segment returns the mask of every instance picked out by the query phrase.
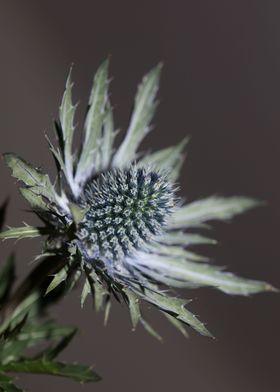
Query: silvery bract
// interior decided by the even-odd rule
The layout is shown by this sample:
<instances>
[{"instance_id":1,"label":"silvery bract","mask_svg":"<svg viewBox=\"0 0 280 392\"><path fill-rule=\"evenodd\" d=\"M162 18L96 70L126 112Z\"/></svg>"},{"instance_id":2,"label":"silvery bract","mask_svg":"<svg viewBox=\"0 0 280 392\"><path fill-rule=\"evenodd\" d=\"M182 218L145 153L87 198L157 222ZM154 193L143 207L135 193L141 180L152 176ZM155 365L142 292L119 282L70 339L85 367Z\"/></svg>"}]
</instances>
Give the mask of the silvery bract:
<instances>
[{"instance_id":1,"label":"silvery bract","mask_svg":"<svg viewBox=\"0 0 280 392\"><path fill-rule=\"evenodd\" d=\"M228 294L246 295L274 289L268 284L258 281L243 279L207 263L208 259L193 252L190 248L197 244L215 244L214 240L196 233L191 233L191 229L204 229L210 220L228 221L233 216L258 205L257 201L244 197L210 197L184 205L176 193L178 176L184 157L183 150L187 140L182 141L179 145L148 154L141 154L137 151L141 142L151 129L151 120L157 105L155 98L157 93L161 66L157 66L145 76L137 91L132 114L127 132L119 147L113 147L116 134L111 106L108 97L108 63L106 60L96 72L90 97L83 132L83 141L79 152L73 151L74 117L76 107L72 103L72 90L71 73L68 78L65 91L59 111L59 121L55 123L58 149L48 140L58 171L56 185L52 184L48 176L12 153L3 155L13 174L22 184L20 191L44 224L43 228L26 226L18 228L12 228L0 234L2 239L46 236L43 255L60 255L65 261L64 267L56 273L47 291L51 291L65 281L71 288L81 276L84 281L81 297L82 306L89 293L93 296L96 309L105 308L105 320L107 320L112 296L128 304L134 329L139 321L151 334L158 335L141 315L140 300L144 300L158 308L179 330L185 334L184 324L192 327L201 334L210 336L209 330L185 306L190 301L181 299L167 291L171 288L194 288L202 286L211 286Z\"/></svg>"}]
</instances>

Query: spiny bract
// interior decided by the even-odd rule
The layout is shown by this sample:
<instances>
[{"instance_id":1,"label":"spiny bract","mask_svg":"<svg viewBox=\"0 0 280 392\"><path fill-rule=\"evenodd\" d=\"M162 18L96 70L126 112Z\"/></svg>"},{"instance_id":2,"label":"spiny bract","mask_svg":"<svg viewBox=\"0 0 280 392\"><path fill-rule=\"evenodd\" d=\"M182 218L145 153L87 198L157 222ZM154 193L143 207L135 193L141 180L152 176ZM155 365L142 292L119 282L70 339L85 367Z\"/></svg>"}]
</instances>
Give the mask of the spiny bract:
<instances>
[{"instance_id":1,"label":"spiny bract","mask_svg":"<svg viewBox=\"0 0 280 392\"><path fill-rule=\"evenodd\" d=\"M205 223L211 220L226 221L236 215L259 204L247 197L211 197L186 204L176 198L173 183L177 182L184 157L183 152L187 139L175 146L144 155L137 152L138 147L151 128L151 122L157 103L155 99L157 94L161 65L156 67L144 77L138 89L128 129L123 140L118 148L114 148L115 132L112 109L108 97L108 60L98 69L94 79L84 126L82 145L78 153L73 153L74 118L76 107L72 103L72 91L71 72L67 80L65 91L59 111L59 119L55 124L58 149L48 140L58 171L56 187L52 184L48 176L14 154L5 154L4 157L14 176L24 185L19 189L45 226L12 228L0 234L0 238L20 238L47 235L43 255L60 257L64 264L63 268L58 270L48 288L47 293L66 281L68 287L73 287L83 272L85 277L81 298L82 306L89 292L93 297L96 309L105 308L105 321L109 314L111 294L117 299L128 304L134 329L139 321L152 335L159 336L142 316L139 300L144 300L158 308L181 332L185 334L184 324L192 327L203 335L212 336L206 328L185 306L189 302L170 294L166 288L173 287L195 288L201 286L211 286L229 294L245 295L273 289L268 283L240 278L207 263L208 259L193 252L189 248L197 244L212 244L214 240L201 235L187 232L191 229L206 228Z\"/></svg>"}]
</instances>

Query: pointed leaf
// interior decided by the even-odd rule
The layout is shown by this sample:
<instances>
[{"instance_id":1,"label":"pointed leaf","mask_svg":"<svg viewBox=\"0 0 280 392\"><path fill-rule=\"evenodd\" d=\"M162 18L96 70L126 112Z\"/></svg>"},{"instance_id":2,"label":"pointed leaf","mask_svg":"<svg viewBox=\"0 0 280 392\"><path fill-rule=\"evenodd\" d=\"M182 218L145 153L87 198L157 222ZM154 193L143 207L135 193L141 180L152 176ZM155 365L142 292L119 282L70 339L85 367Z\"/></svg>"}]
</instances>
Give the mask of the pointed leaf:
<instances>
[{"instance_id":1,"label":"pointed leaf","mask_svg":"<svg viewBox=\"0 0 280 392\"><path fill-rule=\"evenodd\" d=\"M169 227L174 228L178 228L183 227L187 228L192 227L199 227L203 223L210 220L219 220L226 221L234 216L242 213L245 211L260 205L261 203L253 199L245 197L230 197L226 198L213 196L208 198L199 200L186 205L178 209L172 216Z\"/></svg>"},{"instance_id":2,"label":"pointed leaf","mask_svg":"<svg viewBox=\"0 0 280 392\"><path fill-rule=\"evenodd\" d=\"M185 304L189 302L178 298L168 296L167 294L161 294L151 290L145 288L144 294L142 294L143 298L148 302L154 305L163 311L175 316L177 320L178 320L190 326L196 330L196 331L205 336L212 337L211 333L206 329L205 325L198 320L197 317L185 308Z\"/></svg>"},{"instance_id":3,"label":"pointed leaf","mask_svg":"<svg viewBox=\"0 0 280 392\"><path fill-rule=\"evenodd\" d=\"M6 163L12 171L12 175L16 178L24 183L27 187L33 187L33 192L49 199L47 200L54 202L55 198L54 190L48 175L43 174L37 169L36 169L22 159L16 155L12 153L7 153L3 155Z\"/></svg>"},{"instance_id":4,"label":"pointed leaf","mask_svg":"<svg viewBox=\"0 0 280 392\"><path fill-rule=\"evenodd\" d=\"M162 66L160 63L146 75L139 86L135 99L134 107L128 129L124 139L113 159L113 167L121 167L127 165L136 158L136 151L139 145L150 129L150 123L154 114L157 104L155 100L158 89L160 74Z\"/></svg>"},{"instance_id":5,"label":"pointed leaf","mask_svg":"<svg viewBox=\"0 0 280 392\"><path fill-rule=\"evenodd\" d=\"M103 303L105 298L108 296L108 292L104 286L101 283L99 278L93 269L85 269L86 275L91 288L91 292L93 297L96 311L100 311L103 307Z\"/></svg>"},{"instance_id":6,"label":"pointed leaf","mask_svg":"<svg viewBox=\"0 0 280 392\"><path fill-rule=\"evenodd\" d=\"M186 247L193 245L212 244L216 244L217 242L216 240L197 234L187 233L179 231L176 231L172 232L168 232L162 235L159 240L162 244L175 245L180 245Z\"/></svg>"},{"instance_id":7,"label":"pointed leaf","mask_svg":"<svg viewBox=\"0 0 280 392\"><path fill-rule=\"evenodd\" d=\"M42 235L45 234L45 230L43 228L39 228L30 226L27 225L27 226L15 228L10 228L6 231L0 233L0 239L4 240L7 239L13 239L34 238Z\"/></svg>"},{"instance_id":8,"label":"pointed leaf","mask_svg":"<svg viewBox=\"0 0 280 392\"><path fill-rule=\"evenodd\" d=\"M223 272L220 267L218 267L206 264L200 264L183 259L165 256L154 255L148 258L142 257L139 261L142 270L148 275L159 281L163 281L164 278L170 278L170 283L176 287L191 287L188 283L192 283L196 286L212 286L228 294L247 295L265 291L276 291L269 283L246 279L238 277L228 272Z\"/></svg>"},{"instance_id":9,"label":"pointed leaf","mask_svg":"<svg viewBox=\"0 0 280 392\"><path fill-rule=\"evenodd\" d=\"M128 299L128 302L130 313L133 329L134 331L141 317L141 313L139 303L139 299L132 291L127 288L123 288L123 290Z\"/></svg>"},{"instance_id":10,"label":"pointed leaf","mask_svg":"<svg viewBox=\"0 0 280 392\"><path fill-rule=\"evenodd\" d=\"M81 299L81 308L83 308L85 301L88 296L91 292L91 289L90 284L88 280L89 279L86 279L82 290Z\"/></svg>"},{"instance_id":11,"label":"pointed leaf","mask_svg":"<svg viewBox=\"0 0 280 392\"><path fill-rule=\"evenodd\" d=\"M48 204L49 203L46 203L42 196L37 194L32 191L32 188L19 188L20 192L25 199L27 200L30 205L32 209L36 210L49 211Z\"/></svg>"},{"instance_id":12,"label":"pointed leaf","mask_svg":"<svg viewBox=\"0 0 280 392\"><path fill-rule=\"evenodd\" d=\"M75 180L77 184L83 183L93 172L96 166L95 155L99 146L99 140L101 135L102 127L104 121L106 101L107 101L108 75L108 59L98 69L95 76L89 102L88 112L85 120L84 139L81 154L78 162Z\"/></svg>"},{"instance_id":13,"label":"pointed leaf","mask_svg":"<svg viewBox=\"0 0 280 392\"><path fill-rule=\"evenodd\" d=\"M167 256L171 258L181 258L192 261L203 262L208 262L210 258L203 256L199 255L195 253L189 251L185 249L181 246L177 246L173 245L171 246L167 245L167 246L159 244L154 244L147 247L147 248L151 250L153 254L155 254Z\"/></svg>"},{"instance_id":14,"label":"pointed leaf","mask_svg":"<svg viewBox=\"0 0 280 392\"><path fill-rule=\"evenodd\" d=\"M45 295L49 294L52 291L57 287L63 282L67 279L69 270L69 266L67 265L60 270L60 271L55 274L53 278L46 291Z\"/></svg>"},{"instance_id":15,"label":"pointed leaf","mask_svg":"<svg viewBox=\"0 0 280 392\"><path fill-rule=\"evenodd\" d=\"M0 363L0 371L20 373L47 374L51 375L56 376L66 377L82 383L99 381L100 377L90 368L85 366L73 363L69 364L61 362L56 362L49 360L46 358L32 360L26 359L21 361L9 363L10 364L2 365Z\"/></svg>"},{"instance_id":16,"label":"pointed leaf","mask_svg":"<svg viewBox=\"0 0 280 392\"><path fill-rule=\"evenodd\" d=\"M105 305L104 316L104 326L106 326L108 321L109 316L111 308L111 301L109 296L107 296Z\"/></svg>"},{"instance_id":17,"label":"pointed leaf","mask_svg":"<svg viewBox=\"0 0 280 392\"><path fill-rule=\"evenodd\" d=\"M162 338L154 328L143 318L141 318L140 321L143 326L148 333L159 341L160 341L164 340Z\"/></svg>"},{"instance_id":18,"label":"pointed leaf","mask_svg":"<svg viewBox=\"0 0 280 392\"><path fill-rule=\"evenodd\" d=\"M72 145L74 130L74 118L76 107L72 103L72 90L73 84L71 81L71 70L70 71L66 83L65 91L63 97L61 105L59 111L59 117L61 130L63 138L63 154L65 166L65 175L71 188L72 188L73 178L73 166Z\"/></svg>"}]
</instances>

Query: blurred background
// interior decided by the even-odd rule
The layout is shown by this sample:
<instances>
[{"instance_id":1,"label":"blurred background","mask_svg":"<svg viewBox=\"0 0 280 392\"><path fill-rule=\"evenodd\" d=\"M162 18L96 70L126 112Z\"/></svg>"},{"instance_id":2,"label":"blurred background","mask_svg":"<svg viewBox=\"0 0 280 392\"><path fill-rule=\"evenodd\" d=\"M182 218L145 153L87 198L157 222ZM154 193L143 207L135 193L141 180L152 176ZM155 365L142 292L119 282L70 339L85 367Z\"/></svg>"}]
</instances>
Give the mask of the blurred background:
<instances>
[{"instance_id":1,"label":"blurred background","mask_svg":"<svg viewBox=\"0 0 280 392\"><path fill-rule=\"evenodd\" d=\"M192 136L181 178L181 192L189 200L215 194L252 196L268 202L267 207L254 210L228 224L216 224L213 235L220 241L215 249L203 249L219 264L242 276L265 280L280 288L279 220L280 184L279 178L280 154L280 1L234 0L112 1L82 0L70 1L0 0L0 152L13 151L52 174L54 169L43 132L52 135L52 120L56 117L70 65L74 63L75 98L79 103L78 126L82 121L94 72L103 59L110 56L111 84L111 99L114 107L116 127L126 129L136 87L142 76L160 60L164 63L160 94L160 105L154 123L156 127L143 144L142 149L161 148L178 142L186 135ZM20 384L31 391L103 391L119 390L123 392L184 390L194 392L279 392L279 353L280 333L279 294L263 294L248 298L230 297L209 289L182 292L183 296L194 299L190 308L204 320L217 338L215 342L191 332L187 341L157 313L148 310L148 318L165 338L161 345L140 328L133 333L126 308L115 303L107 328L103 328L103 317L93 312L90 300L84 310L79 310L79 288L52 310L53 315L66 324L79 326L81 331L62 358L94 365L103 378L101 383L81 386L70 381L48 377L20 376ZM0 203L9 195L10 200L7 222L10 226L36 222L26 211L26 205L17 192L15 182L2 161L0 165L1 184ZM17 243L5 242L1 247L1 254L5 256L14 248L18 258L18 274L21 279L31 268L29 262L40 249L39 241L31 240Z\"/></svg>"}]
</instances>

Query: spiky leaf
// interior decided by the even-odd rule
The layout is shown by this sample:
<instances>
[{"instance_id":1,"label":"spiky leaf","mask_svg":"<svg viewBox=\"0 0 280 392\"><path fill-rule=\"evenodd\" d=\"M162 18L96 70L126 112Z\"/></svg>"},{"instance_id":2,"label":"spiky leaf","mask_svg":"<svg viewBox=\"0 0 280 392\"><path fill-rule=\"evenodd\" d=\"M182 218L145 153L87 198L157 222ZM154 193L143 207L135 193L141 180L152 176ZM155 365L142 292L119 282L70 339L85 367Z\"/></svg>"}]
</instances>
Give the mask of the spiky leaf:
<instances>
[{"instance_id":1,"label":"spiky leaf","mask_svg":"<svg viewBox=\"0 0 280 392\"><path fill-rule=\"evenodd\" d=\"M88 279L86 279L82 290L81 297L81 308L83 308L84 304L86 300L86 299L91 292L91 287L89 282Z\"/></svg>"},{"instance_id":2,"label":"spiky leaf","mask_svg":"<svg viewBox=\"0 0 280 392\"><path fill-rule=\"evenodd\" d=\"M212 220L217 220L226 221L234 216L242 213L261 204L261 203L253 199L245 197L218 197L215 196L199 200L186 205L178 209L171 218L170 223L170 227L175 228L181 228L200 227L205 222Z\"/></svg>"},{"instance_id":3,"label":"spiky leaf","mask_svg":"<svg viewBox=\"0 0 280 392\"><path fill-rule=\"evenodd\" d=\"M38 211L49 211L48 203L47 203L41 195L33 192L32 188L19 188L20 192L30 205L33 210Z\"/></svg>"},{"instance_id":4,"label":"spiky leaf","mask_svg":"<svg viewBox=\"0 0 280 392\"><path fill-rule=\"evenodd\" d=\"M217 241L211 238L203 236L198 234L186 233L179 231L176 231L172 232L168 232L162 235L159 241L163 244L172 245L180 245L184 247L187 247L193 245L211 244L215 244L218 242Z\"/></svg>"},{"instance_id":5,"label":"spiky leaf","mask_svg":"<svg viewBox=\"0 0 280 392\"><path fill-rule=\"evenodd\" d=\"M267 291L272 291L276 290L272 286L265 282L250 280L238 277L231 273L221 271L222 268L206 264L200 264L181 258L176 258L169 256L154 255L149 258L142 258L139 262L141 265L141 269L153 278L155 278L176 287L183 287L212 286L228 294L243 295L247 295Z\"/></svg>"},{"instance_id":6,"label":"spiky leaf","mask_svg":"<svg viewBox=\"0 0 280 392\"><path fill-rule=\"evenodd\" d=\"M108 59L98 69L95 76L89 102L88 112L86 117L85 124L83 145L77 167L75 180L78 184L82 183L91 175L92 175L96 165L96 157L95 155L99 146L99 141L104 120L107 96L108 80Z\"/></svg>"},{"instance_id":7,"label":"spiky leaf","mask_svg":"<svg viewBox=\"0 0 280 392\"><path fill-rule=\"evenodd\" d=\"M15 154L11 153L7 153L3 155L6 163L12 171L12 175L19 180L29 187L32 187L33 193L46 197L48 200L53 202L55 199L55 195L53 187L51 183L48 175L41 173L41 171L35 168L19 157Z\"/></svg>"},{"instance_id":8,"label":"spiky leaf","mask_svg":"<svg viewBox=\"0 0 280 392\"><path fill-rule=\"evenodd\" d=\"M199 321L197 317L185 308L185 305L190 301L179 299L181 298L172 297L166 294L157 292L146 288L143 292L139 291L138 294L144 298L148 302L154 305L162 311L172 315L178 320L190 326L202 335L211 337L212 336L203 323Z\"/></svg>"},{"instance_id":9,"label":"spiky leaf","mask_svg":"<svg viewBox=\"0 0 280 392\"><path fill-rule=\"evenodd\" d=\"M94 269L87 269L89 268L85 269L85 270L89 285L90 285L92 296L94 300L94 303L96 311L100 311L103 307L104 300L108 294L108 292L104 286L102 284Z\"/></svg>"},{"instance_id":10,"label":"spiky leaf","mask_svg":"<svg viewBox=\"0 0 280 392\"><path fill-rule=\"evenodd\" d=\"M150 123L154 114L157 104L155 99L158 89L161 68L163 64L159 64L146 75L139 86L135 99L134 107L128 129L125 138L115 154L113 161L113 166L120 167L126 165L135 159L136 155L136 151L139 145L150 129Z\"/></svg>"},{"instance_id":11,"label":"spiky leaf","mask_svg":"<svg viewBox=\"0 0 280 392\"><path fill-rule=\"evenodd\" d=\"M0 239L4 240L7 239L18 239L29 238L33 238L43 235L41 234L45 234L45 230L42 228L33 227L28 225L25 226L16 228L9 228L9 229L5 231L0 233Z\"/></svg>"},{"instance_id":12,"label":"spiky leaf","mask_svg":"<svg viewBox=\"0 0 280 392\"><path fill-rule=\"evenodd\" d=\"M66 265L58 271L54 276L46 291L45 295L49 294L52 291L68 278L69 267L70 266Z\"/></svg>"},{"instance_id":13,"label":"spiky leaf","mask_svg":"<svg viewBox=\"0 0 280 392\"><path fill-rule=\"evenodd\" d=\"M161 342L163 340L161 336L144 318L143 317L142 319L141 317L140 321L143 326L148 333L153 337L159 341Z\"/></svg>"},{"instance_id":14,"label":"spiky leaf","mask_svg":"<svg viewBox=\"0 0 280 392\"><path fill-rule=\"evenodd\" d=\"M12 362L5 365L0 364L0 372L26 373L41 374L47 374L55 376L60 376L70 378L76 381L83 383L99 381L100 377L89 367L73 363L74 364L68 364L66 363L53 361L46 358L40 358L38 359L27 359L20 361L16 362Z\"/></svg>"},{"instance_id":15,"label":"spiky leaf","mask_svg":"<svg viewBox=\"0 0 280 392\"><path fill-rule=\"evenodd\" d=\"M127 296L130 313L133 329L135 329L141 317L141 313L139 303L139 298L130 290L126 288L123 288L123 290L126 296Z\"/></svg>"},{"instance_id":16,"label":"spiky leaf","mask_svg":"<svg viewBox=\"0 0 280 392\"><path fill-rule=\"evenodd\" d=\"M65 167L65 175L71 188L72 188L73 184L73 166L72 145L74 130L74 118L76 106L72 105L72 90L73 84L71 81L71 69L67 79L65 90L62 101L59 111L59 117L61 130L63 138L63 155Z\"/></svg>"}]
</instances>

